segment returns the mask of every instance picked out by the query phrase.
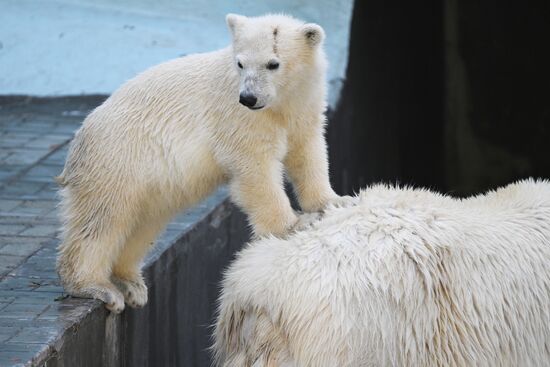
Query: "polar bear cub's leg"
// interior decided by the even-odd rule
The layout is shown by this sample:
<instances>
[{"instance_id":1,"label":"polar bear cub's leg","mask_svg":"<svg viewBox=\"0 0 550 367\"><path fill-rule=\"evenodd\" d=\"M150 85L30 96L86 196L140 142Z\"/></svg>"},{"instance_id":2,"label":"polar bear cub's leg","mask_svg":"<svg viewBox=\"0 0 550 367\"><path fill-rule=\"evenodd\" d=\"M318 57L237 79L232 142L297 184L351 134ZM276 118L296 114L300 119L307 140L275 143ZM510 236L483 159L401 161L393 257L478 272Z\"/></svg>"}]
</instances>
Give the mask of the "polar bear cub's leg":
<instances>
[{"instance_id":1,"label":"polar bear cub's leg","mask_svg":"<svg viewBox=\"0 0 550 367\"><path fill-rule=\"evenodd\" d=\"M68 293L74 296L88 298L94 298L102 301L106 304L106 308L115 313L121 313L124 309L124 296L119 290L110 280L110 276L112 261L119 247L119 240L110 236L103 236L96 238L85 238L78 240L78 245L74 240L69 237L64 240L60 247L60 253L57 266L63 285Z\"/></svg>"},{"instance_id":2,"label":"polar bear cub's leg","mask_svg":"<svg viewBox=\"0 0 550 367\"><path fill-rule=\"evenodd\" d=\"M124 245L114 265L112 275L112 279L124 295L126 304L132 307L142 307L147 303L148 297L148 290L142 275L141 270L142 260L152 245L156 237L164 225L166 220L155 219L149 216L148 220L142 220L132 235L128 239Z\"/></svg>"},{"instance_id":3,"label":"polar bear cub's leg","mask_svg":"<svg viewBox=\"0 0 550 367\"><path fill-rule=\"evenodd\" d=\"M233 200L247 213L250 224L251 222L255 237L259 237L270 234L277 236L284 236L297 223L298 219L290 204L290 202L284 190L282 168L282 164L275 160L260 160L259 159L249 162L240 162L245 167L255 167L254 171L244 169L234 176L230 184L231 195Z\"/></svg>"},{"instance_id":4,"label":"polar bear cub's leg","mask_svg":"<svg viewBox=\"0 0 550 367\"><path fill-rule=\"evenodd\" d=\"M111 280L113 268L131 231L135 226L137 213L127 209L131 207L139 207L131 197L116 196L119 202L114 201L115 196L110 196L108 200L102 199L100 190L91 191L84 185L75 185L64 187L61 192L62 198L63 239L59 247L59 252L57 268L62 283L68 293L74 296L99 299L106 303L106 308L116 313L122 312L124 308L124 295Z\"/></svg>"}]
</instances>

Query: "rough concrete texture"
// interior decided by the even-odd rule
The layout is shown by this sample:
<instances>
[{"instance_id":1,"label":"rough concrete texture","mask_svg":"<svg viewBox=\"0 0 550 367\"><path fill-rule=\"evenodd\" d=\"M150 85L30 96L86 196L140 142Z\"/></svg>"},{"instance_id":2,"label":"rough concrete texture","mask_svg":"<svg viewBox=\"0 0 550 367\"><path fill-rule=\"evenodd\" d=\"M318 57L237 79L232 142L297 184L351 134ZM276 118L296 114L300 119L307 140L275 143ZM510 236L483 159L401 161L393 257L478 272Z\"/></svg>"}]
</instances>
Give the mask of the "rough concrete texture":
<instances>
[{"instance_id":1,"label":"rough concrete texture","mask_svg":"<svg viewBox=\"0 0 550 367\"><path fill-rule=\"evenodd\" d=\"M251 16L272 12L284 12L311 22L317 22L325 28L327 34L326 47L331 65L329 77L332 86L330 100L333 107L345 73L349 34L349 27L353 4L353 0L326 0L312 1L302 0L234 1L220 0L204 1L182 0L120 0L116 1L106 0L3 0L0 4L0 70L9 71L0 73L0 94L47 96L59 95L110 94L122 83L148 67L169 59L192 53L209 51L226 46L229 42L229 35L225 23L225 14L232 12Z\"/></svg>"},{"instance_id":2,"label":"rough concrete texture","mask_svg":"<svg viewBox=\"0 0 550 367\"><path fill-rule=\"evenodd\" d=\"M208 366L208 337L220 273L236 250L248 238L244 216L228 203L226 191L221 189L202 203L173 220L146 259L146 280L150 286L149 305L140 310L126 310L122 316L109 316L99 301L69 298L64 294L55 270L58 222L56 210L56 188L52 177L61 171L70 138L84 116L105 98L100 96L53 99L33 99L14 97L0 97L0 206L0 366L25 365L70 366L165 365Z\"/></svg>"}]
</instances>

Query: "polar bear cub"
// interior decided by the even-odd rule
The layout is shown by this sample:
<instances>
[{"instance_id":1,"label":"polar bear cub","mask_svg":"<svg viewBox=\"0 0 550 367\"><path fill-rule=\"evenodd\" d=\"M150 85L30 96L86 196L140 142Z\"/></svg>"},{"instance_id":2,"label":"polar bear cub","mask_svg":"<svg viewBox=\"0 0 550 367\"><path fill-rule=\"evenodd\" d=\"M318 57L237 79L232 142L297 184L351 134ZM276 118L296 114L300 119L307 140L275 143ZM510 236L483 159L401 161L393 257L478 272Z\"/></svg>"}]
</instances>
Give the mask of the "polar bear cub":
<instances>
[{"instance_id":1,"label":"polar bear cub","mask_svg":"<svg viewBox=\"0 0 550 367\"><path fill-rule=\"evenodd\" d=\"M229 183L232 200L246 212L256 235L283 235L297 223L298 217L292 209L283 187L283 173L287 173L294 186L302 209L307 212L319 211L340 199L333 191L329 182L326 144L324 139L326 79L326 60L322 45L325 33L319 25L305 23L288 16L272 15L251 18L230 14L226 18L233 44L221 50L179 58L151 68L126 83L88 116L72 142L64 170L58 180L62 187L62 242L59 248L58 271L66 290L74 295L101 299L111 311L122 312L125 303L133 307L143 306L147 301L147 289L141 274L141 262L151 244L173 215L201 200L222 183Z\"/></svg>"}]
</instances>

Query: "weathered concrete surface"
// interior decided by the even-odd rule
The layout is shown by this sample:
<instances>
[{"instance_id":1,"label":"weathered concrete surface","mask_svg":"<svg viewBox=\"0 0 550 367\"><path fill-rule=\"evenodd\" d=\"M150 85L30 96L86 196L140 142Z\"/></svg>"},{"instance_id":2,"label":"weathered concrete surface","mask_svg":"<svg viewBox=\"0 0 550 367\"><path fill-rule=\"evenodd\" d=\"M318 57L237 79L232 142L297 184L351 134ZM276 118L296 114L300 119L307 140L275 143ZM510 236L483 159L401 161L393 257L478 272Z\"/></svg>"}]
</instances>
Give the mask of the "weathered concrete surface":
<instances>
[{"instance_id":1,"label":"weathered concrete surface","mask_svg":"<svg viewBox=\"0 0 550 367\"><path fill-rule=\"evenodd\" d=\"M32 95L40 96L92 94L110 94L121 84L141 71L160 62L186 54L209 51L224 47L229 43L229 36L225 23L225 14L232 12L251 16L272 12L282 12L323 25L327 34L326 47L330 61L331 101L335 102L346 68L350 22L353 0L331 0L309 1L304 0L232 1L221 0L203 1L184 0L180 1L168 0L156 1L144 0L44 0L39 2L31 0L2 0L0 4L0 70L8 71L0 73L0 94Z\"/></svg>"},{"instance_id":2,"label":"weathered concrete surface","mask_svg":"<svg viewBox=\"0 0 550 367\"><path fill-rule=\"evenodd\" d=\"M61 171L70 138L84 116L106 97L97 97L38 99L0 97L0 174L0 306L0 366L17 365L79 366L150 366L165 365L206 366L210 363L207 351L209 328L216 299L218 278L232 255L247 239L247 228L243 215L228 202L226 192L221 189L202 203L173 220L146 259L146 280L150 287L148 306L140 310L127 310L120 316L109 316L100 301L66 298L55 271L58 222L56 208L56 188L52 177Z\"/></svg>"}]
</instances>

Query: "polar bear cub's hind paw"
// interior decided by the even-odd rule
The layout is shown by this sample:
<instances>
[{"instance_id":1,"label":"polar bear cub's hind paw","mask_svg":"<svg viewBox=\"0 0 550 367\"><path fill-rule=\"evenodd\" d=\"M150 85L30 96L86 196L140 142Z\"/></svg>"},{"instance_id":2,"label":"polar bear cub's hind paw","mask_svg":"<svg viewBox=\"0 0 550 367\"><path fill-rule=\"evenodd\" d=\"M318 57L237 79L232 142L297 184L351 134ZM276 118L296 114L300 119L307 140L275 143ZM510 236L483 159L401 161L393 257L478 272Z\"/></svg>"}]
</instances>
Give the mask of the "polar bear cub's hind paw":
<instances>
[{"instance_id":1,"label":"polar bear cub's hind paw","mask_svg":"<svg viewBox=\"0 0 550 367\"><path fill-rule=\"evenodd\" d=\"M73 296L81 298L91 298L100 300L105 303L105 307L110 311L117 314L121 313L125 309L124 297L122 293L112 284L98 284L91 286L86 287L76 291L68 292Z\"/></svg>"},{"instance_id":2,"label":"polar bear cub's hind paw","mask_svg":"<svg viewBox=\"0 0 550 367\"><path fill-rule=\"evenodd\" d=\"M134 279L126 279L115 277L113 275L113 281L124 295L125 303L134 308L140 308L146 305L148 298L148 290L146 285L144 281L141 277L137 277Z\"/></svg>"}]
</instances>

